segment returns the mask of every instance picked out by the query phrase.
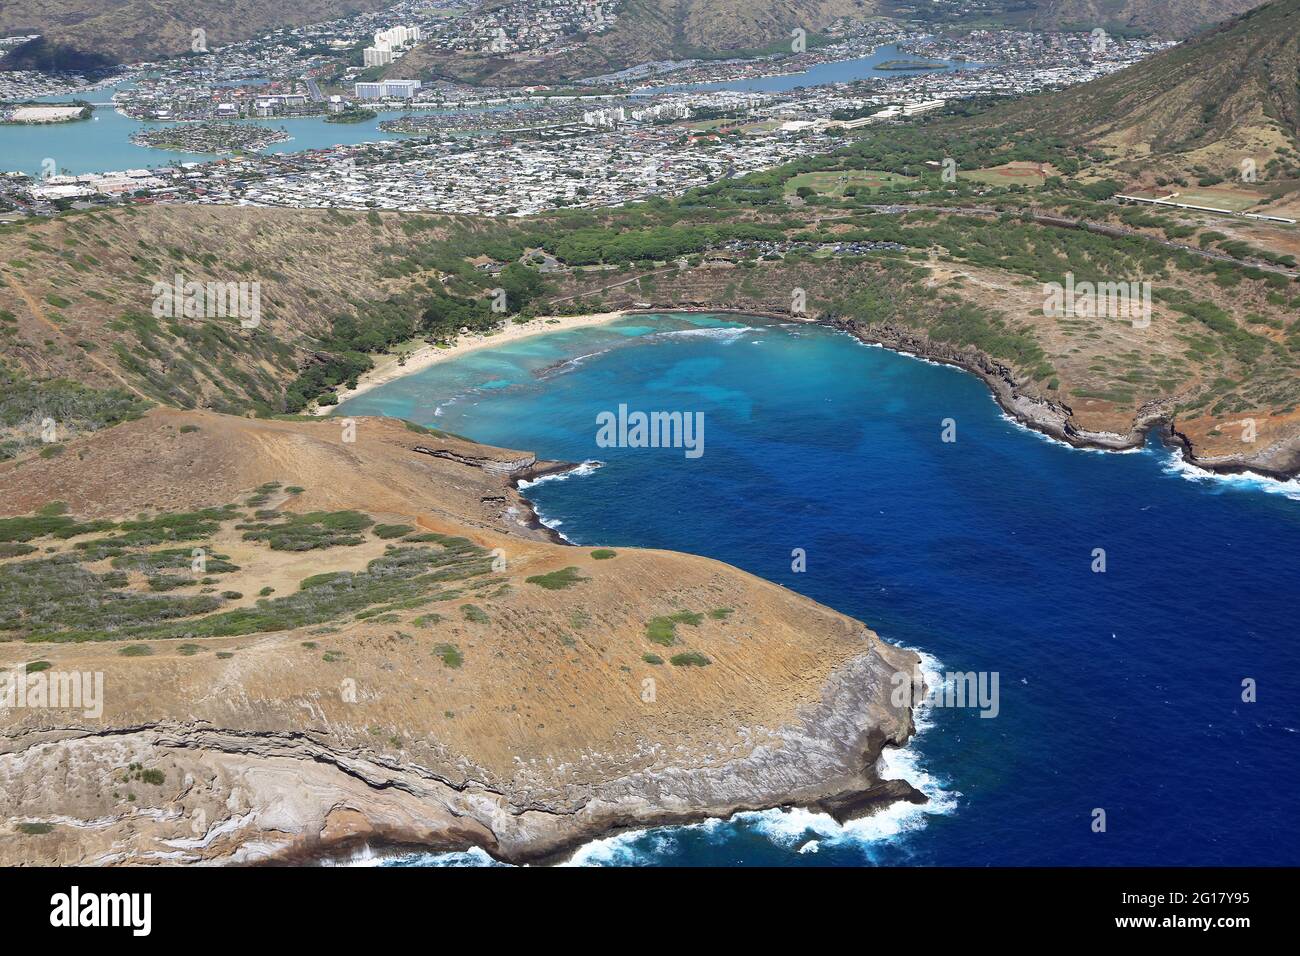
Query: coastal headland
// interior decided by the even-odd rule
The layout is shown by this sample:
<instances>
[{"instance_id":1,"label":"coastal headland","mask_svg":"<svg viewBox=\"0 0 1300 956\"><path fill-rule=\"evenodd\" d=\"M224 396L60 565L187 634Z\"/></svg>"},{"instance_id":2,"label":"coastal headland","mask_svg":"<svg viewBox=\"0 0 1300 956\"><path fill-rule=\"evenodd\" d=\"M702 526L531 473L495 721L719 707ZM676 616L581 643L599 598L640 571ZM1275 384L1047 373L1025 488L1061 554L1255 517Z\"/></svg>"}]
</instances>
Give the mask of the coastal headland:
<instances>
[{"instance_id":1,"label":"coastal headland","mask_svg":"<svg viewBox=\"0 0 1300 956\"><path fill-rule=\"evenodd\" d=\"M897 800L925 800L908 783L882 779L875 766L883 748L905 744L914 729L911 710L891 703L892 676L913 671L917 655L886 643L860 622L716 561L669 552L574 548L553 543L534 526L513 479L558 466L528 453L496 449L390 419L356 418L351 441L339 420L266 420L157 408L132 421L70 441L67 453L0 464L8 545L0 564L4 587L42 588L0 642L0 673L20 676L29 692L0 712L0 860L7 864L230 863L301 861L374 848L480 849L509 862L553 862L584 842L622 830L792 805L853 817ZM49 695L80 673L102 676L102 699L51 708ZM202 573L192 570L195 551L207 557Z\"/></svg>"}]
</instances>

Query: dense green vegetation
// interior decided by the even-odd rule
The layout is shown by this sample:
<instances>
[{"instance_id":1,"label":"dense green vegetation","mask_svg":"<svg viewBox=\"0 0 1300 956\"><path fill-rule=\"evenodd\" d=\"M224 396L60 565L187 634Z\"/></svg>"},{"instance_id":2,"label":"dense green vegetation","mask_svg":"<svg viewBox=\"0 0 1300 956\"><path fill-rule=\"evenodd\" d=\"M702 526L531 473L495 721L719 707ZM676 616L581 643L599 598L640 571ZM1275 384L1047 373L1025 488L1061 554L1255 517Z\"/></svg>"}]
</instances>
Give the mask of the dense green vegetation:
<instances>
[{"instance_id":1,"label":"dense green vegetation","mask_svg":"<svg viewBox=\"0 0 1300 956\"><path fill-rule=\"evenodd\" d=\"M236 526L245 531L244 540L265 540L273 550L301 551L340 546L355 546L366 540L360 533L375 524L368 516L354 511L336 512L317 512L289 515L279 523L243 524Z\"/></svg>"},{"instance_id":2,"label":"dense green vegetation","mask_svg":"<svg viewBox=\"0 0 1300 956\"><path fill-rule=\"evenodd\" d=\"M447 643L439 643L433 647L433 652L446 666L454 669L461 667L464 661L464 655L455 644Z\"/></svg>"},{"instance_id":3,"label":"dense green vegetation","mask_svg":"<svg viewBox=\"0 0 1300 956\"><path fill-rule=\"evenodd\" d=\"M676 666L706 666L711 663L710 659L701 653L694 651L688 651L673 655L670 659L670 663Z\"/></svg>"},{"instance_id":4,"label":"dense green vegetation","mask_svg":"<svg viewBox=\"0 0 1300 956\"><path fill-rule=\"evenodd\" d=\"M164 542L203 540L227 523L246 530L245 537L277 550L317 549L356 544L373 520L357 512L317 512L270 524L238 524L240 511L230 506L119 522L83 522L64 514L42 514L0 520L0 534L14 540L57 540L108 530L109 535L75 543L76 547L58 554L0 563L0 631L31 641L143 640L227 636L300 627L357 615L372 616L461 596L460 586L471 586L491 572L491 554L464 538L442 536L429 547L392 547L360 572L326 572L304 579L295 593L271 599L264 593L252 607L222 608L243 596L233 590L216 593L214 576L239 570L220 554L206 554L200 570L192 567L192 548L153 547ZM147 590L132 589L129 575L145 574ZM199 593L182 595L159 593L200 585ZM93 570L85 564L111 558L108 570ZM181 653L194 653L197 646L190 643Z\"/></svg>"},{"instance_id":5,"label":"dense green vegetation","mask_svg":"<svg viewBox=\"0 0 1300 956\"><path fill-rule=\"evenodd\" d=\"M41 424L48 419L56 423L60 436L94 431L137 418L148 408L148 404L125 389L99 390L63 378L37 382L11 369L0 360L0 460L12 458L41 444Z\"/></svg>"},{"instance_id":6,"label":"dense green vegetation","mask_svg":"<svg viewBox=\"0 0 1300 956\"><path fill-rule=\"evenodd\" d=\"M705 615L687 611L682 611L671 615L653 617L646 625L646 638L652 642L664 646L672 646L681 642L676 633L676 624L682 624L697 627L702 623Z\"/></svg>"},{"instance_id":7,"label":"dense green vegetation","mask_svg":"<svg viewBox=\"0 0 1300 956\"><path fill-rule=\"evenodd\" d=\"M577 568L571 566L544 574L531 576L525 579L527 583L534 584L548 590L557 590L566 589L589 579L581 576Z\"/></svg>"},{"instance_id":8,"label":"dense green vegetation","mask_svg":"<svg viewBox=\"0 0 1300 956\"><path fill-rule=\"evenodd\" d=\"M461 606L460 610L465 620L473 623L486 624L490 623L490 618L485 611L476 605L472 604L466 604Z\"/></svg>"},{"instance_id":9,"label":"dense green vegetation","mask_svg":"<svg viewBox=\"0 0 1300 956\"><path fill-rule=\"evenodd\" d=\"M375 111L363 108L351 108L335 113L326 114L325 121L329 123L346 124L362 123L374 119L379 115Z\"/></svg>"}]
</instances>

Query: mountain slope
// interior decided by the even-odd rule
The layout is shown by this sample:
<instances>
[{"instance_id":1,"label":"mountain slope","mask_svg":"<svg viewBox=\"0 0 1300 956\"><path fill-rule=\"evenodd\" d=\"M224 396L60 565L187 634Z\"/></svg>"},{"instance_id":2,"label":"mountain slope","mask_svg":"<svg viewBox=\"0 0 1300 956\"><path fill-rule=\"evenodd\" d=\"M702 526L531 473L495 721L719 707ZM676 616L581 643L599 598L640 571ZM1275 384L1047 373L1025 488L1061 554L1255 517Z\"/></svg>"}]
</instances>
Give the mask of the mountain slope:
<instances>
[{"instance_id":1,"label":"mountain slope","mask_svg":"<svg viewBox=\"0 0 1300 956\"><path fill-rule=\"evenodd\" d=\"M1200 30L1261 5L1261 0L1045 0L1030 20L1031 25L1040 29L1087 28L1102 27L1109 30L1132 30L1179 38L1190 36Z\"/></svg>"},{"instance_id":2,"label":"mountain slope","mask_svg":"<svg viewBox=\"0 0 1300 956\"><path fill-rule=\"evenodd\" d=\"M259 0L44 0L39 4L0 4L0 36L41 32L50 43L124 63L180 54L191 50L191 30L204 29L210 47L246 39L278 27L322 22L337 17L386 7L392 0L288 0L274 4Z\"/></svg>"},{"instance_id":3,"label":"mountain slope","mask_svg":"<svg viewBox=\"0 0 1300 956\"><path fill-rule=\"evenodd\" d=\"M801 28L812 36L842 17L861 19L879 13L879 0L627 0L618 10L618 19L610 31L593 37L575 48L524 56L448 55L420 47L399 62L391 75L415 78L445 78L504 84L563 81L615 71L633 65L656 60L714 56L790 48L792 29Z\"/></svg>"},{"instance_id":4,"label":"mountain slope","mask_svg":"<svg viewBox=\"0 0 1300 956\"><path fill-rule=\"evenodd\" d=\"M1243 158L1254 161L1260 179L1285 178L1300 160L1300 0L1277 0L1117 73L1065 91L1029 98L984 114L976 124L1004 123L1025 129L1056 134L1106 149L1116 159L1164 163L1175 169L1204 168L1225 176L1234 174Z\"/></svg>"}]
</instances>

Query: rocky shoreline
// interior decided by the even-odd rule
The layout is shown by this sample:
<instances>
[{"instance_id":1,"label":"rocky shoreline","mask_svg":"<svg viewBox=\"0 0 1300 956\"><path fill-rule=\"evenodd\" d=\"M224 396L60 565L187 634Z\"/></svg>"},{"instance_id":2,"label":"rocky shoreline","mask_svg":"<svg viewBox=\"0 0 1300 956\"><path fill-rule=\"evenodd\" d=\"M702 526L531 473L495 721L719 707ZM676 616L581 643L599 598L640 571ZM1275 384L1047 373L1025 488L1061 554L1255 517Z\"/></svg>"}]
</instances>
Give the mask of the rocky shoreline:
<instances>
[{"instance_id":1,"label":"rocky shoreline","mask_svg":"<svg viewBox=\"0 0 1300 956\"><path fill-rule=\"evenodd\" d=\"M1208 472L1220 474L1251 474L1282 481L1300 476L1300 444L1277 443L1252 456L1198 456L1190 438L1177 430L1172 401L1151 401L1140 407L1128 433L1090 431L1076 426L1070 406L1025 395L1017 387L1013 370L976 349L961 349L942 343L936 343L916 332L887 323L865 325L849 319L835 318L823 323L853 335L861 341L968 371L982 379L989 387L1001 409L1024 425L1077 448L1123 451L1142 447L1153 430L1168 444L1180 448L1187 463Z\"/></svg>"},{"instance_id":2,"label":"rocky shoreline","mask_svg":"<svg viewBox=\"0 0 1300 956\"><path fill-rule=\"evenodd\" d=\"M237 499L272 478L295 491L301 511L367 506L378 521L415 525L458 554L429 606L385 606L386 613L320 617L300 627L150 642L125 655L122 640L0 644L0 672L12 674L39 655L45 674L102 674L106 691L96 712L26 706L5 712L0 734L0 865L252 865L345 859L359 849L449 851L476 848L509 863L553 863L591 842L617 833L778 808L805 808L848 820L900 801L926 801L907 781L885 779L878 765L885 748L905 745L916 731L910 700L894 700L897 674L913 675L920 655L886 643L862 623L719 561L665 551L619 548L616 555L563 546L530 527L527 505L514 485L575 467L378 418L365 420L358 441L343 448L329 422L256 420L157 408L118 431L79 438L79 451L99 464L98 478L68 458L38 459L5 479L10 511L26 514L56 490L78 511L134 515L168 488L192 488L191 508ZM309 559L249 543L233 526L211 539L236 559L239 591L273 580L287 596L306 574L362 568L393 547L381 537ZM651 621L696 611L677 635L651 642ZM702 657L705 665L681 666L647 653L659 643ZM182 484L197 461L214 463L202 488ZM141 447L152 456L142 479L106 483L102 475L138 474ZM508 556L503 568L477 568L469 554ZM229 447L257 449L231 462ZM576 583L546 587L560 574Z\"/></svg>"},{"instance_id":3,"label":"rocky shoreline","mask_svg":"<svg viewBox=\"0 0 1300 956\"><path fill-rule=\"evenodd\" d=\"M503 495L496 495L484 499L483 504L492 503L505 506L508 513L514 514L516 524L539 535L554 544L569 547L573 544L542 521L531 501L520 493L520 484L567 473L582 467L581 463L539 460L532 454L509 460L503 460L484 456L480 457L468 456L449 449L440 448L421 443L413 446L412 451L479 469L490 475L506 478L509 488L516 493L513 502Z\"/></svg>"},{"instance_id":4,"label":"rocky shoreline","mask_svg":"<svg viewBox=\"0 0 1300 956\"><path fill-rule=\"evenodd\" d=\"M916 653L880 642L872 635L876 648L840 667L825 684L821 703L804 714L798 724L777 729L778 749L757 748L745 757L716 766L648 771L615 780L574 802L520 804L513 795L511 826L492 830L495 842L466 841L462 844L437 844L432 849L448 852L478 847L500 862L521 865L552 865L565 862L580 848L598 840L655 827L688 825L710 819L729 820L741 813L778 809L803 809L827 814L840 823L868 816L900 801L924 805L929 799L904 779L880 777L877 763L887 747L904 747L916 732L911 710L892 711L879 705L889 699L892 676L920 663ZM427 843L413 841L411 833L364 840L356 833L346 843L319 847L318 860L332 860L361 843L377 853L431 849Z\"/></svg>"},{"instance_id":5,"label":"rocky shoreline","mask_svg":"<svg viewBox=\"0 0 1300 956\"><path fill-rule=\"evenodd\" d=\"M919 660L915 653L883 643L864 627L861 632L871 649L838 667L824 685L821 701L778 729L739 728L740 735L751 740L748 752L691 766L670 766L633 772L592 785L515 789L495 781L455 775L363 751L336 749L321 732L233 730L199 722L164 722L104 730L70 727L6 737L0 750L0 779L8 789L22 780L43 779L54 759L70 760L91 773L100 763L140 756L189 782L174 813L73 823L65 814L64 825L84 829L89 853L75 862L93 865L157 863L291 865L345 861L362 849L382 856L408 852L453 852L479 848L498 861L520 866L562 863L583 845L629 831L732 817L742 812L798 808L827 813L841 822L871 814L899 800L923 805L928 799L903 779L882 779L876 766L886 746L903 747L915 733L911 709L889 705L893 674L912 671ZM127 856L120 850L122 832L173 848L164 859ZM40 809L29 796L28 816Z\"/></svg>"},{"instance_id":6,"label":"rocky shoreline","mask_svg":"<svg viewBox=\"0 0 1300 956\"><path fill-rule=\"evenodd\" d=\"M628 309L628 314L663 314L672 313L750 315L782 321L817 324L843 331L868 344L961 369L979 377L989 388L1001 409L1020 424L1077 448L1122 452L1142 447L1153 430L1166 445L1181 450L1185 463L1209 473L1223 475L1245 474L1278 481L1288 481L1300 477L1300 441L1278 442L1252 455L1211 456L1198 454L1194 441L1178 428L1171 400L1149 402L1140 407L1131 427L1125 433L1094 431L1078 427L1070 406L1026 395L1018 389L1013 369L980 351L934 342L922 333L890 323L865 324L849 318L831 316L817 318L795 315L787 311L746 308L665 305L659 308Z\"/></svg>"}]
</instances>

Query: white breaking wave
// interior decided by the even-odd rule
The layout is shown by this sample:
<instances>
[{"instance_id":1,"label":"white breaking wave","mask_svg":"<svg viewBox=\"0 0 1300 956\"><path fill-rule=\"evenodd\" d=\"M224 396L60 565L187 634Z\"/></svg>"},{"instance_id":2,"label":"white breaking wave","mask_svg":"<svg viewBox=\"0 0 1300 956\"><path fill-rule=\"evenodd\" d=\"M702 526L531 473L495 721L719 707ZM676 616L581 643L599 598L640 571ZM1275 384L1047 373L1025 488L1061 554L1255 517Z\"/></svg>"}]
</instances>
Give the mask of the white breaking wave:
<instances>
[{"instance_id":1,"label":"white breaking wave","mask_svg":"<svg viewBox=\"0 0 1300 956\"><path fill-rule=\"evenodd\" d=\"M467 850L443 853L421 853L382 857L378 856L365 860L351 860L343 865L364 866L384 865L399 860L405 865L426 867L449 868L507 867L512 865L495 860L485 851L476 846Z\"/></svg>"},{"instance_id":2,"label":"white breaking wave","mask_svg":"<svg viewBox=\"0 0 1300 956\"><path fill-rule=\"evenodd\" d=\"M639 830L593 841L580 847L563 866L576 866L621 865L625 866L646 865L654 862L655 857L662 856L676 849L680 832L693 830L713 833L723 826L723 820L711 819L699 823L659 829L652 831ZM649 846L638 845L645 840Z\"/></svg>"},{"instance_id":3,"label":"white breaking wave","mask_svg":"<svg viewBox=\"0 0 1300 956\"><path fill-rule=\"evenodd\" d=\"M584 477L593 473L597 469L603 466L603 462L599 460L589 459L569 470L544 475L532 480L522 480L518 482L518 487L521 491L545 482L566 480L571 477Z\"/></svg>"},{"instance_id":4,"label":"white breaking wave","mask_svg":"<svg viewBox=\"0 0 1300 956\"><path fill-rule=\"evenodd\" d=\"M1300 501L1300 479L1281 480L1251 472L1236 474L1224 474L1209 471L1185 461L1182 449L1175 448L1164 463L1162 469L1166 474L1175 475L1189 481L1218 485L1224 490L1235 488L1255 490L1284 495L1287 499Z\"/></svg>"},{"instance_id":5,"label":"white breaking wave","mask_svg":"<svg viewBox=\"0 0 1300 956\"><path fill-rule=\"evenodd\" d=\"M495 860L485 851L477 847L462 851L443 853L399 853L377 851L367 844L345 857L322 860L322 866L353 867L380 867L400 861L408 865L435 867L484 867L509 865Z\"/></svg>"},{"instance_id":6,"label":"white breaking wave","mask_svg":"<svg viewBox=\"0 0 1300 956\"><path fill-rule=\"evenodd\" d=\"M920 756L913 748L917 740L933 725L929 705L922 701L914 711L916 733L905 748L885 748L877 765L884 779L904 779L923 793L930 801L922 806L898 800L872 815L840 824L829 815L801 809L773 810L738 813L730 822L714 818L690 824L629 831L582 845L562 866L624 866L651 865L676 851L683 832L701 833L711 843L721 843L738 824L796 854L815 854L824 848L852 845L865 849L924 827L927 817L954 813L961 793L945 789L939 780L920 766ZM454 853L413 855L399 858L410 864L430 866L502 866L478 848ZM906 648L918 654L924 674L944 674L944 667L934 656L915 648ZM367 865L354 857L353 865Z\"/></svg>"},{"instance_id":7,"label":"white breaking wave","mask_svg":"<svg viewBox=\"0 0 1300 956\"><path fill-rule=\"evenodd\" d=\"M990 396L998 410L999 417L1019 429L1049 443L1075 451L1102 455L1131 454L1142 454L1146 452L1145 446L1141 445L1120 449L1108 449L1095 447L1077 446L1032 427L1026 424L1004 410Z\"/></svg>"},{"instance_id":8,"label":"white breaking wave","mask_svg":"<svg viewBox=\"0 0 1300 956\"><path fill-rule=\"evenodd\" d=\"M612 346L567 359L537 373L537 379L544 380L576 370L589 359L605 354L612 350Z\"/></svg>"},{"instance_id":9,"label":"white breaking wave","mask_svg":"<svg viewBox=\"0 0 1300 956\"><path fill-rule=\"evenodd\" d=\"M718 327L685 329L654 333L655 338L666 338L683 337L694 338L699 337L716 339L725 344L735 341L746 333L761 331L755 327L742 326L738 327Z\"/></svg>"},{"instance_id":10,"label":"white breaking wave","mask_svg":"<svg viewBox=\"0 0 1300 956\"><path fill-rule=\"evenodd\" d=\"M517 487L521 492L547 481L559 481L566 480L571 477L586 477L605 464L598 460L591 459L585 461L573 468L565 471L544 475L531 481L520 480ZM577 544L558 529L563 520L546 517L537 506L535 502L530 502L540 523L557 534L561 539L570 544Z\"/></svg>"},{"instance_id":11,"label":"white breaking wave","mask_svg":"<svg viewBox=\"0 0 1300 956\"><path fill-rule=\"evenodd\" d=\"M904 748L885 748L877 765L883 779L903 779L927 796L929 802L921 806L898 800L872 815L840 824L830 815L802 809L774 810L738 813L730 823L715 818L689 825L628 832L583 845L565 865L644 865L676 847L675 834L685 831L701 832L714 842L725 836L724 828L739 824L767 838L774 844L799 854L818 853L821 849L849 844L864 848L922 828L928 816L950 814L957 808L960 792L945 790L943 784L920 766L920 755L912 748L920 736L933 725L929 704L920 703L913 714L917 733ZM906 648L919 654L923 674L943 674L943 666L934 656L915 648Z\"/></svg>"},{"instance_id":12,"label":"white breaking wave","mask_svg":"<svg viewBox=\"0 0 1300 956\"><path fill-rule=\"evenodd\" d=\"M559 519L545 518L540 514L538 514L538 519L541 524L556 534L561 539L565 542L571 545L577 544L558 528L564 523Z\"/></svg>"}]
</instances>

